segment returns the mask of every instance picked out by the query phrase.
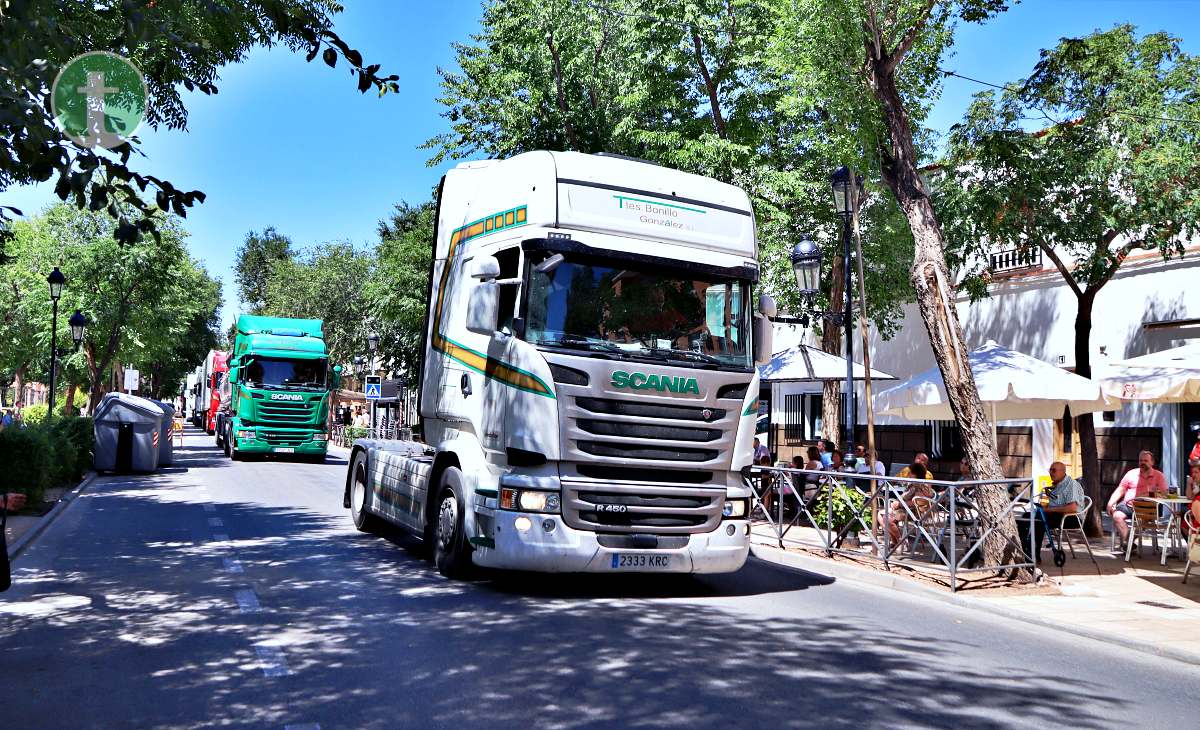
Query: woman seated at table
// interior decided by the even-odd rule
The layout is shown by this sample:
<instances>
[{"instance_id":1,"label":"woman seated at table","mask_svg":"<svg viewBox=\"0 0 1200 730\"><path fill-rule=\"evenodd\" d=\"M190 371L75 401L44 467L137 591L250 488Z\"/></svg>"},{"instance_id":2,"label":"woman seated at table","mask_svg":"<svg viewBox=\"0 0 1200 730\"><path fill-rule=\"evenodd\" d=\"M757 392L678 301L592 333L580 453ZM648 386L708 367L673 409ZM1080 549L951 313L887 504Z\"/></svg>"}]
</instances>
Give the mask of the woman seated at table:
<instances>
[{"instance_id":1,"label":"woman seated at table","mask_svg":"<svg viewBox=\"0 0 1200 730\"><path fill-rule=\"evenodd\" d=\"M1200 462L1192 461L1189 465L1189 475L1187 481L1187 488L1186 495L1192 498L1189 507L1191 513L1192 519L1195 524L1200 525Z\"/></svg>"},{"instance_id":2,"label":"woman seated at table","mask_svg":"<svg viewBox=\"0 0 1200 730\"><path fill-rule=\"evenodd\" d=\"M914 504L914 498L919 497L931 499L935 496L932 486L922 483L909 483L906 490L897 500L892 502L890 509L891 513L887 527L893 545L900 541L902 523L910 517L903 505L907 505L910 510L919 517L928 506L923 503ZM913 479L928 479L928 471L925 465L919 461L915 461L905 469Z\"/></svg>"}]
</instances>

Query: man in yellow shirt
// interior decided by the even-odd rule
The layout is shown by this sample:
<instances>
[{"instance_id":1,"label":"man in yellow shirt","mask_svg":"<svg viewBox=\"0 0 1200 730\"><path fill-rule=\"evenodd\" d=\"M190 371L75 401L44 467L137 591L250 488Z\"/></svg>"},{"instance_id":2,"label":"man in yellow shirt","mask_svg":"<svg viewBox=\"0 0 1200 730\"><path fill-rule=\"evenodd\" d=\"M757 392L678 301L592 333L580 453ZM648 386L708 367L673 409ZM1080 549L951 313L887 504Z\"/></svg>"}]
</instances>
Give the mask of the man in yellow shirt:
<instances>
[{"instance_id":1,"label":"man in yellow shirt","mask_svg":"<svg viewBox=\"0 0 1200 730\"><path fill-rule=\"evenodd\" d=\"M921 475L926 479L933 480L933 474L929 467L929 459L928 455L922 452L918 452L913 459L913 464L919 464L925 468L925 474ZM896 476L902 478L919 478L913 472L911 465L903 468Z\"/></svg>"}]
</instances>

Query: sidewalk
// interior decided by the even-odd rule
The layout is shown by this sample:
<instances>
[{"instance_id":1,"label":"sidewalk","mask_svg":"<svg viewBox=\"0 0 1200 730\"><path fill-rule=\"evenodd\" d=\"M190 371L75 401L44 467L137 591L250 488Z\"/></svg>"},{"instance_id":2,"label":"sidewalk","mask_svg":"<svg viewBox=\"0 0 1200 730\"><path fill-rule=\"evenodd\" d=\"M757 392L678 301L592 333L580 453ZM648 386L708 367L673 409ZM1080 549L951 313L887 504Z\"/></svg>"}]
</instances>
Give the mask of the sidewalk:
<instances>
[{"instance_id":1,"label":"sidewalk","mask_svg":"<svg viewBox=\"0 0 1200 730\"><path fill-rule=\"evenodd\" d=\"M1048 549L1043 552L1045 579L1041 585L971 588L954 593L903 567L887 571L876 564L840 556L826 557L822 551L792 545L780 550L769 527L760 524L752 534L753 554L763 560L836 578L870 584L959 605L1058 630L1200 665L1200 568L1194 565L1188 584L1182 584L1183 559L1168 559L1165 569L1159 563L1159 553L1150 554L1149 546L1129 563L1109 552L1108 539L1090 541L1100 574L1079 545L1061 571L1053 566Z\"/></svg>"},{"instance_id":2,"label":"sidewalk","mask_svg":"<svg viewBox=\"0 0 1200 730\"><path fill-rule=\"evenodd\" d=\"M8 514L5 526L5 535L9 558L14 559L39 532L49 526L70 503L95 477L94 472L90 472L76 485L46 489L42 504L53 505L40 514Z\"/></svg>"}]
</instances>

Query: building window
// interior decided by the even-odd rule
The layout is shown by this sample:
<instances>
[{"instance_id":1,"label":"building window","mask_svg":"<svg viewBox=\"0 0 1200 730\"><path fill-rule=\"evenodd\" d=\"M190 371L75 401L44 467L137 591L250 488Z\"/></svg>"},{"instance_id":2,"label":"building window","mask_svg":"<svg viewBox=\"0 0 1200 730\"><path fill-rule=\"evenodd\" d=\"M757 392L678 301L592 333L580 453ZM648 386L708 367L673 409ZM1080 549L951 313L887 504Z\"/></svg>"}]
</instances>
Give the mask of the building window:
<instances>
[{"instance_id":1,"label":"building window","mask_svg":"<svg viewBox=\"0 0 1200 730\"><path fill-rule=\"evenodd\" d=\"M1116 411L1104 411L1102 415L1103 422L1107 422L1111 423L1116 421Z\"/></svg>"},{"instance_id":2,"label":"building window","mask_svg":"<svg viewBox=\"0 0 1200 730\"><path fill-rule=\"evenodd\" d=\"M955 421L927 421L928 433L928 439L930 446L930 458L937 460L952 461L962 459L965 454L961 433Z\"/></svg>"},{"instance_id":3,"label":"building window","mask_svg":"<svg viewBox=\"0 0 1200 730\"><path fill-rule=\"evenodd\" d=\"M784 439L790 442L800 441L804 439L804 423L803 394L790 394L785 396L784 431Z\"/></svg>"}]
</instances>

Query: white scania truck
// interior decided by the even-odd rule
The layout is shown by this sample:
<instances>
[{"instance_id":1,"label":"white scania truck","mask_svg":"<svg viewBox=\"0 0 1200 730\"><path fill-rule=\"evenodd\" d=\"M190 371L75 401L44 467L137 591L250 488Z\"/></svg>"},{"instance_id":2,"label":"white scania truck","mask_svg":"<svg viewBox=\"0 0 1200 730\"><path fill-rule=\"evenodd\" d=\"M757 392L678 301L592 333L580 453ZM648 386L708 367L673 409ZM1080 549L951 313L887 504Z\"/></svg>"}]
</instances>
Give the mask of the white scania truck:
<instances>
[{"instance_id":1,"label":"white scania truck","mask_svg":"<svg viewBox=\"0 0 1200 730\"><path fill-rule=\"evenodd\" d=\"M742 476L751 463L759 384L755 365L770 358L773 302L766 296L751 304L759 274L754 220L748 196L737 187L627 157L532 151L506 160L460 163L440 183L419 403L425 443L362 439L353 444L343 500L359 530L372 531L385 519L424 537L442 573L459 576L469 566L556 572L648 571L714 573L739 570L748 556L750 492Z\"/></svg>"}]
</instances>

